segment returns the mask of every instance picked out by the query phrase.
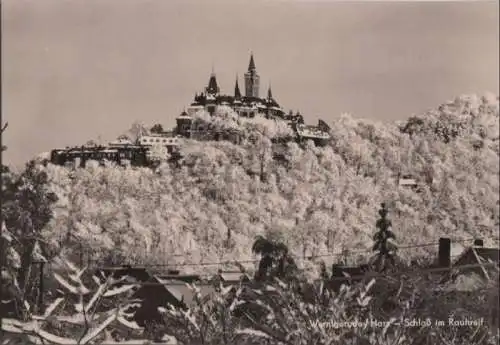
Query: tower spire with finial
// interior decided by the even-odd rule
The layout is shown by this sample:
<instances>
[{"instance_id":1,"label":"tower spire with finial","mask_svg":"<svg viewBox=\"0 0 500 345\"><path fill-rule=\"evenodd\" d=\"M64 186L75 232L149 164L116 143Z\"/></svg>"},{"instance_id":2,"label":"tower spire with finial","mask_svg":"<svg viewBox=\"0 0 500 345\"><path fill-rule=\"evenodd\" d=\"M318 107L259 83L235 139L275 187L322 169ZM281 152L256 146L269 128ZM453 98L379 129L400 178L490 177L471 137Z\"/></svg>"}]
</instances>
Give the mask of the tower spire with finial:
<instances>
[{"instance_id":1,"label":"tower spire with finial","mask_svg":"<svg viewBox=\"0 0 500 345\"><path fill-rule=\"evenodd\" d=\"M238 83L238 76L236 73L236 77L235 86L234 95L235 99L239 99L241 98L241 94Z\"/></svg>"},{"instance_id":2,"label":"tower spire with finial","mask_svg":"<svg viewBox=\"0 0 500 345\"><path fill-rule=\"evenodd\" d=\"M257 73L254 59L252 50L250 53L251 54L247 72L245 74L245 97L259 98L259 90L260 78Z\"/></svg>"},{"instance_id":3,"label":"tower spire with finial","mask_svg":"<svg viewBox=\"0 0 500 345\"><path fill-rule=\"evenodd\" d=\"M212 63L212 71L210 76L208 85L206 89L206 91L209 95L210 94L214 95L219 93L219 88L216 79L216 78L213 61Z\"/></svg>"},{"instance_id":4,"label":"tower spire with finial","mask_svg":"<svg viewBox=\"0 0 500 345\"><path fill-rule=\"evenodd\" d=\"M253 53L251 50L250 55L250 59L248 69L248 71L252 71L256 70L255 62L254 61Z\"/></svg>"},{"instance_id":5,"label":"tower spire with finial","mask_svg":"<svg viewBox=\"0 0 500 345\"><path fill-rule=\"evenodd\" d=\"M272 98L271 82L269 83L268 92L268 99L271 100Z\"/></svg>"}]
</instances>

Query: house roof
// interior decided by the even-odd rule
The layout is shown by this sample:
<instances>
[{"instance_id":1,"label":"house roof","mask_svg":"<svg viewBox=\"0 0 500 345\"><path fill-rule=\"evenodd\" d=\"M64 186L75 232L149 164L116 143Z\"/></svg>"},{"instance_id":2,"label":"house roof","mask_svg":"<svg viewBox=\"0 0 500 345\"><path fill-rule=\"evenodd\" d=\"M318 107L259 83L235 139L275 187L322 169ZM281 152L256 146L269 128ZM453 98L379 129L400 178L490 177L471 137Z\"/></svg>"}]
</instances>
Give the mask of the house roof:
<instances>
[{"instance_id":1,"label":"house roof","mask_svg":"<svg viewBox=\"0 0 500 345\"><path fill-rule=\"evenodd\" d=\"M247 274L240 272L220 272L219 275L221 279L225 282L234 282L238 283L243 280L243 281L247 281L251 279L250 278Z\"/></svg>"},{"instance_id":2,"label":"house roof","mask_svg":"<svg viewBox=\"0 0 500 345\"><path fill-rule=\"evenodd\" d=\"M499 248L493 248L475 247L474 250L479 258L483 260L488 261L497 262L498 265L499 259Z\"/></svg>"},{"instance_id":3,"label":"house roof","mask_svg":"<svg viewBox=\"0 0 500 345\"><path fill-rule=\"evenodd\" d=\"M179 280L171 279L163 279L156 277L156 278L160 283L164 284L165 289L178 301L182 303L187 306L191 305L193 303L196 293L187 283ZM200 292L202 298L206 298L215 293L215 287L211 284L203 283L198 284L194 284L195 286Z\"/></svg>"},{"instance_id":4,"label":"house roof","mask_svg":"<svg viewBox=\"0 0 500 345\"><path fill-rule=\"evenodd\" d=\"M497 267L499 267L499 248L489 248L473 246L466 249L457 259L453 265L453 267L459 268L459 267L464 265L479 264L483 264L491 262L496 263ZM478 271L485 277L489 280L489 276L488 272L492 268L482 266L475 269L473 268L474 271Z\"/></svg>"},{"instance_id":5,"label":"house roof","mask_svg":"<svg viewBox=\"0 0 500 345\"><path fill-rule=\"evenodd\" d=\"M179 281L185 283L190 283L197 282L201 280L201 276L197 274L169 274L165 275L156 275L155 278L168 281L172 280Z\"/></svg>"},{"instance_id":6,"label":"house roof","mask_svg":"<svg viewBox=\"0 0 500 345\"><path fill-rule=\"evenodd\" d=\"M151 279L150 275L145 268L134 268L125 266L123 267L113 267L98 269L97 272L103 274L106 278L110 276L116 279L119 279L125 276L129 277L134 278L138 281L145 282Z\"/></svg>"},{"instance_id":7,"label":"house roof","mask_svg":"<svg viewBox=\"0 0 500 345\"><path fill-rule=\"evenodd\" d=\"M458 266L468 264L483 263L491 261L498 264L499 260L499 248L489 248L479 247L473 246L466 249L457 259L454 264L454 266Z\"/></svg>"},{"instance_id":8,"label":"house roof","mask_svg":"<svg viewBox=\"0 0 500 345\"><path fill-rule=\"evenodd\" d=\"M399 185L404 186L413 186L417 184L416 180L411 178L403 178L399 179Z\"/></svg>"},{"instance_id":9,"label":"house roof","mask_svg":"<svg viewBox=\"0 0 500 345\"><path fill-rule=\"evenodd\" d=\"M176 288L178 287L182 287L186 286L187 288L187 283L179 280L171 279L167 280L156 277L154 278L160 283L165 284L164 286L167 291L171 293L172 296L180 302L184 299L183 298L182 289Z\"/></svg>"}]
</instances>

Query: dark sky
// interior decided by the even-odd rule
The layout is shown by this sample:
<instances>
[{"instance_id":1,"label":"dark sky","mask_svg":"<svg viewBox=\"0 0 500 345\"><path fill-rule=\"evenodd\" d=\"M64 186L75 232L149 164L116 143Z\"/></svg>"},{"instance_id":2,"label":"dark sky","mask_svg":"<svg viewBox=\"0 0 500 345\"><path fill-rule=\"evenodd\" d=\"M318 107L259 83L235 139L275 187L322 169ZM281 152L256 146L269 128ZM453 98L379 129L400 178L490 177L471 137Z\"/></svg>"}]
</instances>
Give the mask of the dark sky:
<instances>
[{"instance_id":1,"label":"dark sky","mask_svg":"<svg viewBox=\"0 0 500 345\"><path fill-rule=\"evenodd\" d=\"M287 109L301 110L307 122L315 123L318 118L333 120L345 111L357 117L387 121L406 118L462 94L492 92L499 93L499 63L498 2L387 2L277 1L48 0L3 0L2 5L2 52L3 116L10 124L3 141L10 147L4 156L8 163L20 164L36 154L52 148L83 144L90 139L112 140L137 120L150 124L158 121L169 127L174 125L174 119L192 99L194 93L206 86L213 64L222 91L232 93L236 74L242 76L248 66L249 52L253 51L264 94L270 81L277 100Z\"/></svg>"}]
</instances>

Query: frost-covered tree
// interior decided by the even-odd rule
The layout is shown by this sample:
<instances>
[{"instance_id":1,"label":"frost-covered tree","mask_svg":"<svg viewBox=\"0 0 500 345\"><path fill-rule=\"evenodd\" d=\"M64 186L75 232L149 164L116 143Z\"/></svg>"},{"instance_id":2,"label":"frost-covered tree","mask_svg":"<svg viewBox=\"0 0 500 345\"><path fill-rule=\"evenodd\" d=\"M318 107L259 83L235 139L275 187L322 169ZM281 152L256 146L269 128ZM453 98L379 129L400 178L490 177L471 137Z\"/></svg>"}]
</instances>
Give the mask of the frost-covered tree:
<instances>
[{"instance_id":1,"label":"frost-covered tree","mask_svg":"<svg viewBox=\"0 0 500 345\"><path fill-rule=\"evenodd\" d=\"M163 126L160 124L156 124L152 126L150 130L150 133L155 133L160 134L164 132Z\"/></svg>"},{"instance_id":2,"label":"frost-covered tree","mask_svg":"<svg viewBox=\"0 0 500 345\"><path fill-rule=\"evenodd\" d=\"M170 155L167 148L163 145L152 145L148 151L148 159L153 163L157 165L158 165L167 161L170 156Z\"/></svg>"},{"instance_id":3,"label":"frost-covered tree","mask_svg":"<svg viewBox=\"0 0 500 345\"><path fill-rule=\"evenodd\" d=\"M294 276L297 272L297 267L294 260L290 255L288 249L285 244L271 239L267 239L261 236L258 236L255 241L252 247L253 252L261 256L259 263L258 269L255 275L255 280L260 281L268 280L273 278L288 279Z\"/></svg>"},{"instance_id":4,"label":"frost-covered tree","mask_svg":"<svg viewBox=\"0 0 500 345\"><path fill-rule=\"evenodd\" d=\"M117 140L121 140L126 141L131 140L130 136L125 134L121 134L123 135L119 135L117 138Z\"/></svg>"},{"instance_id":5,"label":"frost-covered tree","mask_svg":"<svg viewBox=\"0 0 500 345\"><path fill-rule=\"evenodd\" d=\"M25 319L5 318L0 326L3 332L2 339L4 344L56 344L60 345L69 344L106 344L121 343L125 341L135 344L149 344L151 339L146 339L145 329L137 324L137 311L141 306L142 301L132 297L139 287L134 281L127 280L128 276L118 277L113 275L107 276L101 272L94 274L89 273L85 268L81 269L67 259L59 257L53 263L54 272L52 279L56 286L60 287L56 296L51 298L43 313L37 313L29 302L25 302L28 312Z\"/></svg>"},{"instance_id":6,"label":"frost-covered tree","mask_svg":"<svg viewBox=\"0 0 500 345\"><path fill-rule=\"evenodd\" d=\"M91 147L95 147L99 145L98 141L91 139L92 140L88 140L85 145L86 146Z\"/></svg>"},{"instance_id":7,"label":"frost-covered tree","mask_svg":"<svg viewBox=\"0 0 500 345\"><path fill-rule=\"evenodd\" d=\"M45 226L49 223L53 216L52 206L58 199L57 195L48 189L48 175L32 161L27 164L25 169L21 174L12 176L8 179L4 179L2 187L2 216L6 227L14 240L11 242L11 246L19 253L19 264L16 271L11 277L19 286L20 298L30 294L32 286L30 279L33 261L36 254L37 248L47 248L44 239L41 234ZM2 252L2 257L7 252Z\"/></svg>"},{"instance_id":8,"label":"frost-covered tree","mask_svg":"<svg viewBox=\"0 0 500 345\"><path fill-rule=\"evenodd\" d=\"M265 235L268 230L283 232L283 241L294 258L319 254L339 253L342 248L366 252L363 256L367 260L373 243L372 230L378 216L377 211L381 201L391 200L391 220L404 244L415 244L445 236L457 238L483 237L489 245L495 245L496 227L500 219L498 142L499 142L498 100L478 98L475 103L463 98L449 107L441 122L467 122L467 128L448 144L436 139L434 131L430 130L411 137L392 123L378 123L345 115L330 124L332 139L327 147L291 143L280 145L280 159L276 158L277 147L263 123L280 123L266 119L237 119L233 122L243 137L239 146L227 141L208 141L186 140L180 149L183 157L178 166L164 165L154 173L151 169L110 169L91 167L71 172L64 168L48 165L49 186L59 197L56 218L45 227L45 240L56 241L64 235L70 225L82 246L95 248L96 259L119 251L130 260L177 263L187 263L204 261L253 260L251 245L256 235ZM418 191L399 185L398 174L410 174L418 181ZM400 249L399 256L407 259L417 254L435 255L430 248ZM198 113L203 121L223 124L233 120L223 114L205 117ZM424 123L440 116L444 111L437 109L424 119ZM231 245L226 245L229 233Z\"/></svg>"},{"instance_id":9,"label":"frost-covered tree","mask_svg":"<svg viewBox=\"0 0 500 345\"><path fill-rule=\"evenodd\" d=\"M373 264L377 270L385 270L396 264L395 258L397 249L395 242L396 238L394 232L391 231L392 223L387 217L388 211L385 203L382 203L379 211L380 219L377 220L376 225L378 230L373 237L374 241L373 250L375 255Z\"/></svg>"},{"instance_id":10,"label":"frost-covered tree","mask_svg":"<svg viewBox=\"0 0 500 345\"><path fill-rule=\"evenodd\" d=\"M124 135L126 135L131 141L135 143L140 137L145 135L149 135L150 133L149 129L142 123L140 122L134 122L131 127Z\"/></svg>"}]
</instances>

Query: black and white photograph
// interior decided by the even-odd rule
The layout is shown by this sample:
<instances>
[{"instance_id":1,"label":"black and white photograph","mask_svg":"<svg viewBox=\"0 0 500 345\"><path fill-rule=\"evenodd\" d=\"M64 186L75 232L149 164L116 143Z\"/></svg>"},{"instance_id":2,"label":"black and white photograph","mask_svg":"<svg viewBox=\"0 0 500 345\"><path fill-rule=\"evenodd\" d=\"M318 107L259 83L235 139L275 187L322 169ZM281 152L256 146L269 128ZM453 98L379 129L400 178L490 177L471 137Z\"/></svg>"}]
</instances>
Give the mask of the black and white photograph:
<instances>
[{"instance_id":1,"label":"black and white photograph","mask_svg":"<svg viewBox=\"0 0 500 345\"><path fill-rule=\"evenodd\" d=\"M259 0L1 0L1 44L0 345L495 345L500 341L499 313L500 179L499 1L493 0L419 1Z\"/></svg>"}]
</instances>

